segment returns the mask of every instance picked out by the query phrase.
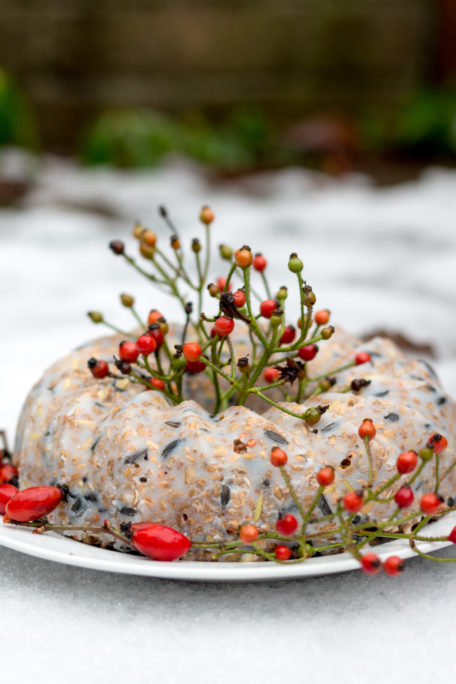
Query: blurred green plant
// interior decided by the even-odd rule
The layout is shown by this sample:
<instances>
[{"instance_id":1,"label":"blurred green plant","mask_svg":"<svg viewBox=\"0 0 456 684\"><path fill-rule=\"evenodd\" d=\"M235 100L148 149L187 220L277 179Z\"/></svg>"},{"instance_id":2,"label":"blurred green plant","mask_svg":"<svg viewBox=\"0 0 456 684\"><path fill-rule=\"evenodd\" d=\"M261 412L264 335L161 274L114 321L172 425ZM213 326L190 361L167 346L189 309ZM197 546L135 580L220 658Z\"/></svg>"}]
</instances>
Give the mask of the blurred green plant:
<instances>
[{"instance_id":1,"label":"blurred green plant","mask_svg":"<svg viewBox=\"0 0 456 684\"><path fill-rule=\"evenodd\" d=\"M0 145L15 145L37 150L38 146L38 137L36 124L30 107L25 97L13 80L4 69L0 68Z\"/></svg>"},{"instance_id":2,"label":"blurred green plant","mask_svg":"<svg viewBox=\"0 0 456 684\"><path fill-rule=\"evenodd\" d=\"M156 165L162 158L173 151L196 160L203 164L225 170L238 170L256 167L275 153L269 124L261 113L250 109L235 110L230 117L218 125L209 122L202 117L179 121L165 115L142 109L134 110L111 111L100 116L85 135L82 146L82 159L89 164L112 164L122 167L148 167Z\"/></svg>"},{"instance_id":3,"label":"blurred green plant","mask_svg":"<svg viewBox=\"0 0 456 684\"><path fill-rule=\"evenodd\" d=\"M381 153L392 151L398 151L414 157L427 159L434 158L440 159L454 155L456 151L456 84L439 89L425 89L416 93L398 108L388 113L370 113L362 118L360 129L364 148Z\"/></svg>"},{"instance_id":4,"label":"blurred green plant","mask_svg":"<svg viewBox=\"0 0 456 684\"><path fill-rule=\"evenodd\" d=\"M84 161L89 164L111 164L121 167L144 167L155 166L164 156L175 148L179 134L178 128L168 117L145 110L120 110L106 112L97 119L84 138L82 146L82 156Z\"/></svg>"}]
</instances>

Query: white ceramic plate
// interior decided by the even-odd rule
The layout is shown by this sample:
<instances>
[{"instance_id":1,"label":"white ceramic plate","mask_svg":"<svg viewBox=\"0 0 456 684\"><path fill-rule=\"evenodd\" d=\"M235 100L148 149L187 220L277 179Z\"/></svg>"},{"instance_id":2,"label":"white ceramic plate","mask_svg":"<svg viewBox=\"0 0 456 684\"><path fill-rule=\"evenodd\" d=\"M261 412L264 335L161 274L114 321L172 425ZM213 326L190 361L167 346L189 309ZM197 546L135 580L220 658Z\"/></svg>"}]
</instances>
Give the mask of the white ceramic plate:
<instances>
[{"instance_id":1,"label":"white ceramic plate","mask_svg":"<svg viewBox=\"0 0 456 684\"><path fill-rule=\"evenodd\" d=\"M337 573L359 569L359 565L348 553L311 559L303 563L286 565L266 562L243 562L235 563L227 562L211 563L190 561L170 562L158 562L142 557L128 555L83 544L54 533L47 533L43 535L33 535L32 530L0 524L0 545L40 558L74 566L104 571L186 581L240 582L282 580ZM393 554L406 558L416 555L405 540L394 540L376 547L376 552L382 560ZM433 536L447 535L456 523L456 511L423 529L422 534ZM449 546L450 542L420 543L418 548L427 553Z\"/></svg>"}]
</instances>

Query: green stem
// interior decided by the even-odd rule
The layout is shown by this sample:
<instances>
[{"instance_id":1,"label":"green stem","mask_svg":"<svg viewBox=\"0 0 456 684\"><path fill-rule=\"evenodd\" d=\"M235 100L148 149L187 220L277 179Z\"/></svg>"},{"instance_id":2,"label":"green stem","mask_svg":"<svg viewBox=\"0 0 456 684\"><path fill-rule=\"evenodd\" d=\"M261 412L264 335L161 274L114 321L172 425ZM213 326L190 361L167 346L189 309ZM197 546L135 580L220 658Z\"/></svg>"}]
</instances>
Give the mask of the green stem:
<instances>
[{"instance_id":1,"label":"green stem","mask_svg":"<svg viewBox=\"0 0 456 684\"><path fill-rule=\"evenodd\" d=\"M290 479L288 474L284 466L280 466L279 470L280 470L282 476L286 484L292 498L302 518L304 523L306 519L306 513L303 508L298 498Z\"/></svg>"}]
</instances>

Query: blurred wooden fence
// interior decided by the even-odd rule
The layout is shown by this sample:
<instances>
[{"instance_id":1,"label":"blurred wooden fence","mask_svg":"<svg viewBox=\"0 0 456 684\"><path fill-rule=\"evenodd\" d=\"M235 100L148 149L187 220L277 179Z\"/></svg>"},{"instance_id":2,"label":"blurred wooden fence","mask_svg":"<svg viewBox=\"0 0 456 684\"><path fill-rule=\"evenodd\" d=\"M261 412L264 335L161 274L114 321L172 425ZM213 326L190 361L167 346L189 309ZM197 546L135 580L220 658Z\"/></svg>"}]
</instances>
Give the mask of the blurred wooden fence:
<instances>
[{"instance_id":1,"label":"blurred wooden fence","mask_svg":"<svg viewBox=\"0 0 456 684\"><path fill-rule=\"evenodd\" d=\"M0 0L0 65L8 68L33 100L45 141L53 145L70 146L86 122L96 113L109 107L142 104L173 112L202 110L216 112L241 102L261 104L272 116L289 119L320 110L356 111L362 107L393 102L415 88L429 73L435 44L436 4L431 0L251 0L45 0Z\"/></svg>"}]
</instances>

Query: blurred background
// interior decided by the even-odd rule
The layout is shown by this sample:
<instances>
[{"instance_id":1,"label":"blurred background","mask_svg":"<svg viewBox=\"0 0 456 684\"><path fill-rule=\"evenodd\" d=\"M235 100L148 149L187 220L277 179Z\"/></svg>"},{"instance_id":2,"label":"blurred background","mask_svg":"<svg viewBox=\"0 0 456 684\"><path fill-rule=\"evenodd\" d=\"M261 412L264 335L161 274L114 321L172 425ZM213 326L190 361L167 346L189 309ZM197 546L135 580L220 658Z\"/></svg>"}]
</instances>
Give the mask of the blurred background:
<instances>
[{"instance_id":1,"label":"blurred background","mask_svg":"<svg viewBox=\"0 0 456 684\"><path fill-rule=\"evenodd\" d=\"M412 352L433 357L448 387L456 392L455 258L456 254L456 3L451 0L237 0L97 0L39 0L0 0L0 287L5 335L0 341L0 358L6 359L0 382L14 384L15 397L0 407L11 426L31 381L56 357L93 334L84 311L97 308L121 325L128 325L117 298L119 291L133 291L144 311L164 304L105 250L107 241L114 236L128 240L134 220L139 219L168 239L156 213L158 204L166 204L186 241L198 233L198 212L203 203L210 203L217 214L214 242L248 243L270 256L270 277L277 287L284 278L283 264L292 249L300 252L321 306L332 308L334 321L361 335L383 330L402 337ZM167 316L176 317L179 311L169 302ZM215 262L213 277L221 275L222 262Z\"/></svg>"},{"instance_id":2,"label":"blurred background","mask_svg":"<svg viewBox=\"0 0 456 684\"><path fill-rule=\"evenodd\" d=\"M452 0L385 0L380 3L369 0L193 0L131 0L128 4L117 0L82 0L27 2L23 0L0 0L0 142L77 156L87 164L111 163L121 166L153 166L172 151L194 159L218 173L236 174L299 163L335 174L354 169L367 170L382 182L392 182L418 172L424 163L437 162L453 165L456 148L456 6Z\"/></svg>"}]
</instances>

